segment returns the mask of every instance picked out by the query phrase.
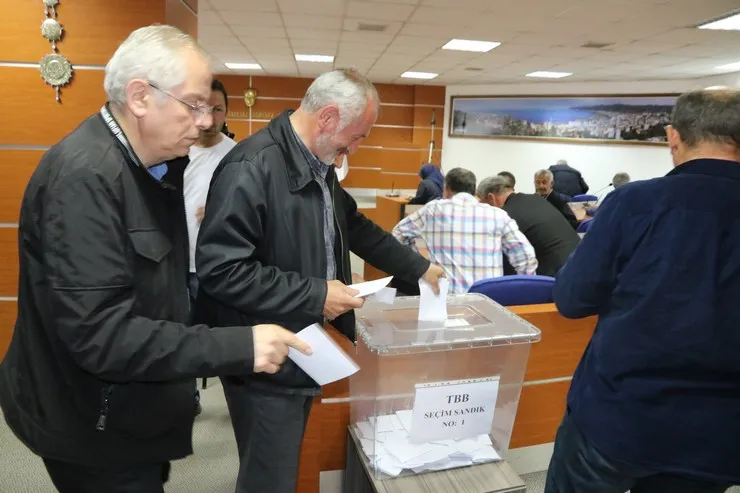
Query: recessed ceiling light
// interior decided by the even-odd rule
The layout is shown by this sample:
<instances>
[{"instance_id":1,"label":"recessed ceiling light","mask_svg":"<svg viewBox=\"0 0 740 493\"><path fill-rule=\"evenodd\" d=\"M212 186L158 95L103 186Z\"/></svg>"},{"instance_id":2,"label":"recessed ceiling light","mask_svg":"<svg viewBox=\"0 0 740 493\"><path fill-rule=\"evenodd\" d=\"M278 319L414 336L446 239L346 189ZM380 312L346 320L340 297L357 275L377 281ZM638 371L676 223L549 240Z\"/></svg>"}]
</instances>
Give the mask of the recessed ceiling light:
<instances>
[{"instance_id":1,"label":"recessed ceiling light","mask_svg":"<svg viewBox=\"0 0 740 493\"><path fill-rule=\"evenodd\" d=\"M256 63L227 63L223 64L229 69L238 70L261 70L260 64Z\"/></svg>"},{"instance_id":2,"label":"recessed ceiling light","mask_svg":"<svg viewBox=\"0 0 740 493\"><path fill-rule=\"evenodd\" d=\"M733 71L740 70L740 62L736 62L719 66L715 67L720 70L724 70Z\"/></svg>"},{"instance_id":3,"label":"recessed ceiling light","mask_svg":"<svg viewBox=\"0 0 740 493\"><path fill-rule=\"evenodd\" d=\"M566 72L541 71L540 71L537 71L526 74L527 77L543 78L547 78L556 79L567 77L573 75L572 73Z\"/></svg>"},{"instance_id":4,"label":"recessed ceiling light","mask_svg":"<svg viewBox=\"0 0 740 493\"><path fill-rule=\"evenodd\" d=\"M323 55L299 54L296 54L295 57L296 61L309 62L327 63L331 63L335 60L333 56Z\"/></svg>"},{"instance_id":5,"label":"recessed ceiling light","mask_svg":"<svg viewBox=\"0 0 740 493\"><path fill-rule=\"evenodd\" d=\"M482 41L458 39L452 39L443 46L442 49L449 50L480 52L488 52L502 44L499 42Z\"/></svg>"},{"instance_id":6,"label":"recessed ceiling light","mask_svg":"<svg viewBox=\"0 0 740 493\"><path fill-rule=\"evenodd\" d=\"M700 29L723 30L740 30L740 13L735 13L734 15L730 15L726 17L697 26Z\"/></svg>"},{"instance_id":7,"label":"recessed ceiling light","mask_svg":"<svg viewBox=\"0 0 740 493\"><path fill-rule=\"evenodd\" d=\"M726 86L717 85L713 86L709 86L704 89L706 90L719 90L728 89L728 87Z\"/></svg>"},{"instance_id":8,"label":"recessed ceiling light","mask_svg":"<svg viewBox=\"0 0 740 493\"><path fill-rule=\"evenodd\" d=\"M423 72L419 72L407 71L400 75L404 78L423 79L431 79L436 78L439 74L435 73Z\"/></svg>"}]
</instances>

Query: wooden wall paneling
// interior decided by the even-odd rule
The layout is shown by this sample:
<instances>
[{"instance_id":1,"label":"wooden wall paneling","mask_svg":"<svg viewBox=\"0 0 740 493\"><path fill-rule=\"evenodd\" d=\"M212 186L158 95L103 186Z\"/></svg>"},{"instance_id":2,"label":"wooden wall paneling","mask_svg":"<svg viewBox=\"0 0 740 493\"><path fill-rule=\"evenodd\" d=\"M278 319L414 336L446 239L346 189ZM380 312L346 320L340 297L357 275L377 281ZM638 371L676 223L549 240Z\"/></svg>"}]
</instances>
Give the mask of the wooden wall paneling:
<instances>
[{"instance_id":1,"label":"wooden wall paneling","mask_svg":"<svg viewBox=\"0 0 740 493\"><path fill-rule=\"evenodd\" d=\"M257 91L257 101L262 97L297 98L302 99L312 79L284 77L231 75L225 74L219 74L215 77L222 82L226 88L229 95L238 96L243 96L244 91L251 87Z\"/></svg>"},{"instance_id":2,"label":"wooden wall paneling","mask_svg":"<svg viewBox=\"0 0 740 493\"><path fill-rule=\"evenodd\" d=\"M381 170L376 169L360 169L351 167L350 165L347 177L343 180L342 185L345 188L377 188L377 185L380 181ZM353 159L350 156L350 161Z\"/></svg>"},{"instance_id":3,"label":"wooden wall paneling","mask_svg":"<svg viewBox=\"0 0 740 493\"><path fill-rule=\"evenodd\" d=\"M226 119L226 121L229 131L235 134L234 139L237 142L241 141L255 131L256 131L254 121L251 128L255 130L250 130L250 121Z\"/></svg>"},{"instance_id":4,"label":"wooden wall paneling","mask_svg":"<svg viewBox=\"0 0 740 493\"><path fill-rule=\"evenodd\" d=\"M3 358L11 341L12 336L17 314L17 301L0 301L0 362Z\"/></svg>"},{"instance_id":5,"label":"wooden wall paneling","mask_svg":"<svg viewBox=\"0 0 740 493\"><path fill-rule=\"evenodd\" d=\"M424 106L417 106L413 108L414 114L413 121L414 126L421 127L431 127L432 112L434 112L436 124L436 127L443 128L444 112L444 108L435 108Z\"/></svg>"},{"instance_id":6,"label":"wooden wall paneling","mask_svg":"<svg viewBox=\"0 0 740 493\"><path fill-rule=\"evenodd\" d=\"M0 223L17 223L19 218L20 206L23 194L31 176L45 151L32 150L0 149Z\"/></svg>"},{"instance_id":7,"label":"wooden wall paneling","mask_svg":"<svg viewBox=\"0 0 740 493\"><path fill-rule=\"evenodd\" d=\"M383 172L380 176L380 180L376 188L387 189L407 189L414 190L417 188L421 178L416 174L387 173Z\"/></svg>"},{"instance_id":8,"label":"wooden wall paneling","mask_svg":"<svg viewBox=\"0 0 740 493\"><path fill-rule=\"evenodd\" d=\"M444 86L433 86L415 85L414 88L414 105L434 105L443 107L445 103L446 87Z\"/></svg>"},{"instance_id":9,"label":"wooden wall paneling","mask_svg":"<svg viewBox=\"0 0 740 493\"><path fill-rule=\"evenodd\" d=\"M119 45L131 32L137 28L155 23L164 23L166 19L165 2L160 0L126 0L124 7L110 2L95 0L76 0L61 3L57 6L59 19L64 28L63 40L58 43L59 49L74 65L105 65ZM0 17L0 51L3 61L28 62L38 63L42 56L51 52L50 43L41 36L40 25L44 18L42 1L13 1ZM45 87L37 71L25 69L35 74L34 86ZM3 83L4 88L10 87ZM47 86L49 92L54 92Z\"/></svg>"},{"instance_id":10,"label":"wooden wall paneling","mask_svg":"<svg viewBox=\"0 0 740 493\"><path fill-rule=\"evenodd\" d=\"M13 118L4 118L0 124L0 144L49 146L55 144L72 131L86 118L99 110L106 100L103 84L104 72L100 70L75 70L72 84L62 88L62 104L56 102L54 89L42 82L38 70L21 67L0 67L0 107L5 115L13 115Z\"/></svg>"},{"instance_id":11,"label":"wooden wall paneling","mask_svg":"<svg viewBox=\"0 0 740 493\"><path fill-rule=\"evenodd\" d=\"M355 154L351 155L348 159L350 167L365 167L380 168L386 172L396 172L417 173L421 165L421 154L418 149L393 149L360 147Z\"/></svg>"},{"instance_id":12,"label":"wooden wall paneling","mask_svg":"<svg viewBox=\"0 0 740 493\"><path fill-rule=\"evenodd\" d=\"M414 126L414 108L411 106L398 106L384 105L380 107L377 120L375 125L383 125L406 126L410 127Z\"/></svg>"},{"instance_id":13,"label":"wooden wall paneling","mask_svg":"<svg viewBox=\"0 0 740 493\"><path fill-rule=\"evenodd\" d=\"M414 103L414 86L410 85L377 84L376 84L375 85L382 103L391 103L413 105Z\"/></svg>"},{"instance_id":14,"label":"wooden wall paneling","mask_svg":"<svg viewBox=\"0 0 740 493\"><path fill-rule=\"evenodd\" d=\"M366 139L361 144L365 146L379 146L393 148L403 148L416 147L412 145L413 128L410 127L400 128L379 127L375 126Z\"/></svg>"},{"instance_id":15,"label":"wooden wall paneling","mask_svg":"<svg viewBox=\"0 0 740 493\"><path fill-rule=\"evenodd\" d=\"M177 27L197 40L198 36L197 0L189 0L196 4L196 9L193 9L182 0L166 0L166 20L167 24Z\"/></svg>"},{"instance_id":16,"label":"wooden wall paneling","mask_svg":"<svg viewBox=\"0 0 740 493\"><path fill-rule=\"evenodd\" d=\"M0 227L0 251L2 255L2 262L0 262L0 296L5 297L13 297L17 296L17 288L19 271L18 258L18 229L15 227Z\"/></svg>"},{"instance_id":17,"label":"wooden wall paneling","mask_svg":"<svg viewBox=\"0 0 740 493\"><path fill-rule=\"evenodd\" d=\"M432 132L431 128L426 128L414 127L413 131L412 142L414 145L428 148L432 136ZM443 140L443 128L440 126L435 127L434 134L435 148L441 148Z\"/></svg>"},{"instance_id":18,"label":"wooden wall paneling","mask_svg":"<svg viewBox=\"0 0 740 493\"><path fill-rule=\"evenodd\" d=\"M250 117L254 120L270 120L278 116L287 109L297 109L301 101L284 99L260 99L259 95L252 109ZM238 97L240 98L229 97L229 109L228 118L240 118L245 119L250 118L249 108L245 104L243 96Z\"/></svg>"},{"instance_id":19,"label":"wooden wall paneling","mask_svg":"<svg viewBox=\"0 0 740 493\"><path fill-rule=\"evenodd\" d=\"M510 443L510 448L516 448L547 443L554 441L555 434L564 414L567 394L571 381L562 381L543 384L523 386L521 394Z\"/></svg>"}]
</instances>

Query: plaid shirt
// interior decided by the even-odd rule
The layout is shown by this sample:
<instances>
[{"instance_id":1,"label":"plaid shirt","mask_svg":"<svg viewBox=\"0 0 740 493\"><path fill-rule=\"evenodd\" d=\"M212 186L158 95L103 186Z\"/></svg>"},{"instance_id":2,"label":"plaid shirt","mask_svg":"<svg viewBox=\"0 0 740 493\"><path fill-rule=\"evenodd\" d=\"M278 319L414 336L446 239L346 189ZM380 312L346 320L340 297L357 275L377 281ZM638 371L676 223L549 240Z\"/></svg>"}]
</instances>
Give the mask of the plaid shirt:
<instances>
[{"instance_id":1,"label":"plaid shirt","mask_svg":"<svg viewBox=\"0 0 740 493\"><path fill-rule=\"evenodd\" d=\"M517 223L504 210L480 203L469 193L458 193L453 198L432 201L397 224L392 235L399 241L416 249L414 242L417 238L424 241L429 251L429 259L443 268L450 282L450 293L465 293L478 280L503 276L503 251L518 274L535 274L538 265L534 250L524 234L519 231Z\"/></svg>"}]
</instances>

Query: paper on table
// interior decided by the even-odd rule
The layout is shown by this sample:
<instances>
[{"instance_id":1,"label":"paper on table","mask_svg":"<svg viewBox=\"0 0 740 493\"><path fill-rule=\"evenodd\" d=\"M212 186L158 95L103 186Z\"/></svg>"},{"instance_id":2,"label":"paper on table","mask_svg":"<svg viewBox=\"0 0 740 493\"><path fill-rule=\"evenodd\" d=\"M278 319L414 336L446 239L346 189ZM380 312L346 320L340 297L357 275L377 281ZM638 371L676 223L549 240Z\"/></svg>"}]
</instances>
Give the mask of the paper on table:
<instances>
[{"instance_id":1,"label":"paper on table","mask_svg":"<svg viewBox=\"0 0 740 493\"><path fill-rule=\"evenodd\" d=\"M360 283L349 285L349 287L355 289L360 292L354 296L359 298L368 296L377 292L384 288L389 284L393 277L394 276L390 276L381 279Z\"/></svg>"},{"instance_id":2,"label":"paper on table","mask_svg":"<svg viewBox=\"0 0 740 493\"><path fill-rule=\"evenodd\" d=\"M435 321L443 322L447 320L447 309L446 300L449 287L448 279L442 278L438 280L439 286L439 295L435 295L430 284L423 279L419 279L420 296L418 320L423 321Z\"/></svg>"},{"instance_id":3,"label":"paper on table","mask_svg":"<svg viewBox=\"0 0 740 493\"><path fill-rule=\"evenodd\" d=\"M299 339L309 344L312 349L312 356L307 356L290 347L288 356L319 385L324 385L350 376L358 371L359 367L331 338L318 323L305 328L296 334Z\"/></svg>"}]
</instances>

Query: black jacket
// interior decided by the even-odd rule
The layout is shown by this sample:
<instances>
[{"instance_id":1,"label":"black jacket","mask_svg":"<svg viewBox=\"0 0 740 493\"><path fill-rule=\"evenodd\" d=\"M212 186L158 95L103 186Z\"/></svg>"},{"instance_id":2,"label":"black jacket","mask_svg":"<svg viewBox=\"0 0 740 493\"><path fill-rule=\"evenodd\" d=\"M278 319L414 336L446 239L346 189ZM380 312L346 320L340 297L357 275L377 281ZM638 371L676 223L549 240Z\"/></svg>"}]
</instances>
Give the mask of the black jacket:
<instances>
[{"instance_id":1,"label":"black jacket","mask_svg":"<svg viewBox=\"0 0 740 493\"><path fill-rule=\"evenodd\" d=\"M188 327L189 307L187 288L188 248L182 191L169 183L156 181L146 170L134 163L98 113L84 121L76 130L46 153L29 181L22 203L19 226L20 275L17 319L10 347L0 367L0 402L7 424L27 446L39 455L73 463L103 467L129 463L162 462L190 454L194 410L193 377L252 371L252 332L244 328L210 329L205 326ZM171 163L168 177L177 183L184 168L183 163Z\"/></svg>"},{"instance_id":2,"label":"black jacket","mask_svg":"<svg viewBox=\"0 0 740 493\"><path fill-rule=\"evenodd\" d=\"M577 229L579 222L569 204L569 198L553 190L545 199L562 214L574 230Z\"/></svg>"},{"instance_id":3,"label":"black jacket","mask_svg":"<svg viewBox=\"0 0 740 493\"><path fill-rule=\"evenodd\" d=\"M290 122L288 111L271 121L269 125L238 144L226 155L214 173L206 204L205 218L201 224L196 253L196 268L200 284L195 317L208 323L238 324L276 323L297 332L311 324L324 322L322 314L327 291L322 192L314 177ZM337 279L351 285L350 250L379 269L415 283L429 267L428 261L400 243L357 210L356 202L339 184L332 168L326 177L332 195L336 233L335 251ZM316 393L318 386L289 359L276 375L254 375L250 381L286 392ZM355 341L355 316L349 311L331 323L351 340Z\"/></svg>"},{"instance_id":4,"label":"black jacket","mask_svg":"<svg viewBox=\"0 0 740 493\"><path fill-rule=\"evenodd\" d=\"M442 190L437 183L428 178L421 181L417 189L417 192L415 196L409 200L409 204L418 204L423 205L431 201L442 197Z\"/></svg>"},{"instance_id":5,"label":"black jacket","mask_svg":"<svg viewBox=\"0 0 740 493\"><path fill-rule=\"evenodd\" d=\"M554 190L562 194L572 197L578 195L588 193L589 187L579 171L566 164L551 165L549 169L553 175L553 186Z\"/></svg>"},{"instance_id":6,"label":"black jacket","mask_svg":"<svg viewBox=\"0 0 740 493\"><path fill-rule=\"evenodd\" d=\"M581 239L566 219L540 196L517 193L512 193L508 198L503 208L516 222L521 232L527 237L535 251L538 262L537 275L554 276L566 261Z\"/></svg>"}]
</instances>

